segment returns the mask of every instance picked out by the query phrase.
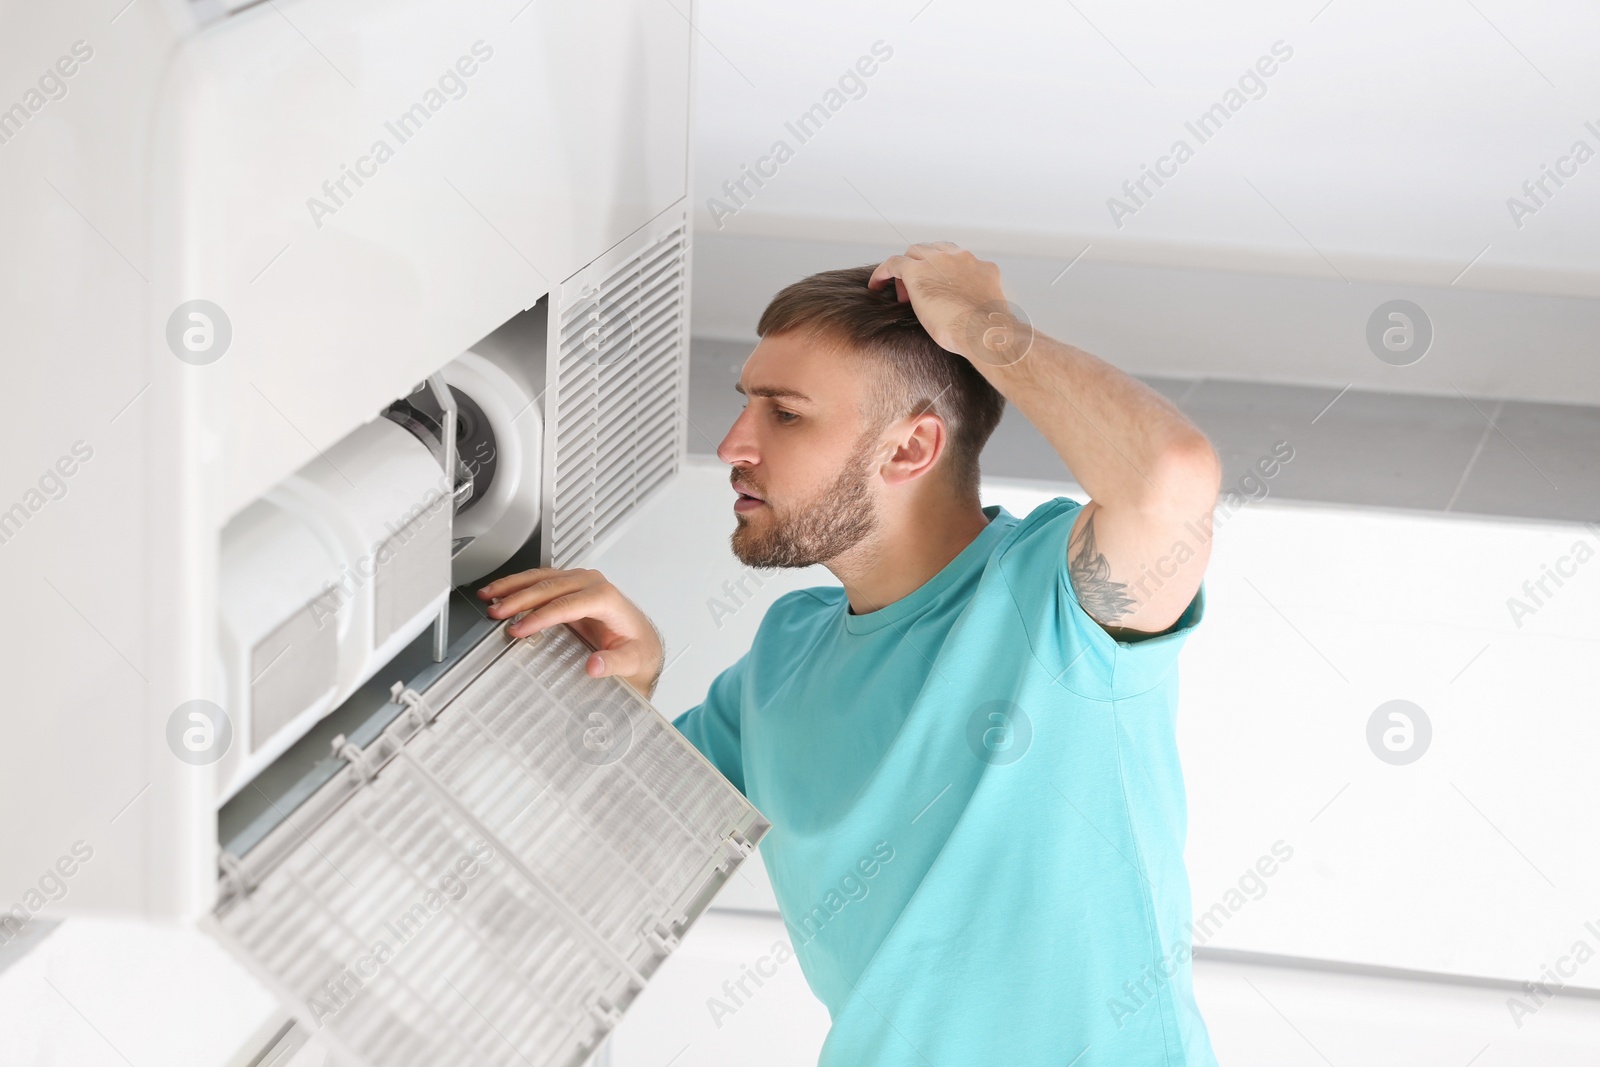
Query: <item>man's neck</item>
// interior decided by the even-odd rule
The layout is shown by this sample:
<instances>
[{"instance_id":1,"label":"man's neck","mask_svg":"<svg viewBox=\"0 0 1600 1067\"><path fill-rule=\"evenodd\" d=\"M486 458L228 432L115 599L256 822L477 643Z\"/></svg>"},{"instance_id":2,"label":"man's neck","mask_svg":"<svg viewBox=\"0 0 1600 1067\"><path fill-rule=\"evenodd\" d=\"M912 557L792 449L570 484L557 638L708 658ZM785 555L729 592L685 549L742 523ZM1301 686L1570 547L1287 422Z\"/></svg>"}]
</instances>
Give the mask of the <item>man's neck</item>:
<instances>
[{"instance_id":1,"label":"man's neck","mask_svg":"<svg viewBox=\"0 0 1600 1067\"><path fill-rule=\"evenodd\" d=\"M877 611L911 594L935 576L982 532L989 521L975 501L952 502L912 510L885 522L875 534L844 555L825 564L845 587L852 615Z\"/></svg>"}]
</instances>

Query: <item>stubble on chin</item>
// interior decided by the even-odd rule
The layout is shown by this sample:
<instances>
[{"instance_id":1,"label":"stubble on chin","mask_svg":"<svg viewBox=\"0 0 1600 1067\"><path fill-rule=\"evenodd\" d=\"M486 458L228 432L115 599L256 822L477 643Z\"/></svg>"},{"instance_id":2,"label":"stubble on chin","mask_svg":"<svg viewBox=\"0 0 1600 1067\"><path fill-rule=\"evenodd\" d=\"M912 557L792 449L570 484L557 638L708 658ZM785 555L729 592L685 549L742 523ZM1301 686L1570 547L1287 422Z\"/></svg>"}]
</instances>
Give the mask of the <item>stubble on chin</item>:
<instances>
[{"instance_id":1,"label":"stubble on chin","mask_svg":"<svg viewBox=\"0 0 1600 1067\"><path fill-rule=\"evenodd\" d=\"M853 453L833 485L793 513L781 512L774 504L766 504L765 533L756 533L756 521L739 514L738 525L729 540L734 555L747 566L763 568L801 568L830 561L860 546L878 526L878 516L869 485L868 463L871 449L865 444Z\"/></svg>"}]
</instances>

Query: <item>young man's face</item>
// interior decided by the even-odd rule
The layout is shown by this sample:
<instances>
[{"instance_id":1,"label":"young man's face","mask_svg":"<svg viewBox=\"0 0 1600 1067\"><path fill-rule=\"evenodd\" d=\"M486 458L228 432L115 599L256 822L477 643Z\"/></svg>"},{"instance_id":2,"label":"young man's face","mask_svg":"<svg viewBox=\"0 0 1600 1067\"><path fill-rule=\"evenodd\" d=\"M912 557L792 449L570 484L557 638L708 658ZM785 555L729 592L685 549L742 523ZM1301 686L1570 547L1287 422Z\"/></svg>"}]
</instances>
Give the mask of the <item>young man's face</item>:
<instances>
[{"instance_id":1,"label":"young man's face","mask_svg":"<svg viewBox=\"0 0 1600 1067\"><path fill-rule=\"evenodd\" d=\"M734 554L745 565L761 567L801 567L827 562L858 544L878 526L876 454L880 427L867 426L864 364L792 334L764 337L745 362L737 389L746 396L746 407L717 449L718 457L734 466L729 479L739 495L734 505L738 524L730 540Z\"/></svg>"}]
</instances>

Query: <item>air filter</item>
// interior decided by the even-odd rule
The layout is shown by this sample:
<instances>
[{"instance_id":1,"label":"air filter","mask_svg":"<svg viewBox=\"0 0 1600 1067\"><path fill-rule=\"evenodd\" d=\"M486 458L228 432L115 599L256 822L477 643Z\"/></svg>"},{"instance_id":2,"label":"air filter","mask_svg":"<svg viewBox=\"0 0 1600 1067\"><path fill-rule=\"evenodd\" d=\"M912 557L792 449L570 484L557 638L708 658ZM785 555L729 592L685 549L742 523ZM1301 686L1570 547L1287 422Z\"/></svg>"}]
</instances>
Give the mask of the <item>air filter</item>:
<instances>
[{"instance_id":1,"label":"air filter","mask_svg":"<svg viewBox=\"0 0 1600 1067\"><path fill-rule=\"evenodd\" d=\"M561 1067L584 1063L709 900L769 827L766 821L668 722L623 681L585 675L589 646L564 625L512 641L502 624L419 694L396 685L392 721L364 748L336 739L345 767L242 857L224 856L224 877L211 928L281 1000L304 1027L326 1041L341 1064L387 1067L482 1064Z\"/></svg>"}]
</instances>

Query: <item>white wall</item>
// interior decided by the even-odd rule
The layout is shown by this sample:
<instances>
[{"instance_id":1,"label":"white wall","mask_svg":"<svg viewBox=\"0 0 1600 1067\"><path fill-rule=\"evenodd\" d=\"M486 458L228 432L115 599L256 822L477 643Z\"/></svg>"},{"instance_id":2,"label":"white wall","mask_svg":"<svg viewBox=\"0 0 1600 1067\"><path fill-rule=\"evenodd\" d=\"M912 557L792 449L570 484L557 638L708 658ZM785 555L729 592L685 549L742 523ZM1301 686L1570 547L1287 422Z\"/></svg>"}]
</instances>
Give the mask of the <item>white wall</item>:
<instances>
[{"instance_id":1,"label":"white wall","mask_svg":"<svg viewBox=\"0 0 1600 1067\"><path fill-rule=\"evenodd\" d=\"M1504 1006L1505 991L1202 960L1195 965L1194 986L1219 1062L1230 1067L1326 1067L1331 1064L1371 1067L1592 1067L1600 1047L1600 1002L1570 998L1553 1000L1516 1028ZM784 937L777 918L712 912L698 925L631 1008L595 1067L813 1067L828 1028L827 1012L810 995L792 959L775 965L774 944ZM727 988L759 964L774 974L748 997Z\"/></svg>"},{"instance_id":2,"label":"white wall","mask_svg":"<svg viewBox=\"0 0 1600 1067\"><path fill-rule=\"evenodd\" d=\"M1267 381L1326 387L1330 398L1346 386L1387 391L1600 405L1600 376L1594 364L1595 337L1600 336L1600 300L1544 294L1473 291L1458 287L1344 281L1277 273L1097 261L1093 250L1063 275L1073 256L1010 254L990 243L965 245L999 264L1007 296L1047 335L1076 344L1132 374ZM758 316L778 289L815 271L872 262L903 251L906 242L893 232L861 225L849 241L788 237L732 237L701 229L696 234L693 299L694 335L755 343ZM1366 324L1380 303L1405 298L1421 307L1434 328L1432 346L1419 363L1394 367L1375 357L1366 340ZM964 237L958 227L928 225L908 232L913 240Z\"/></svg>"}]
</instances>

